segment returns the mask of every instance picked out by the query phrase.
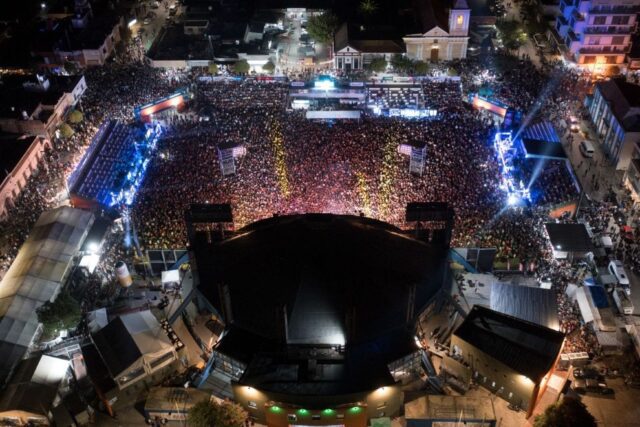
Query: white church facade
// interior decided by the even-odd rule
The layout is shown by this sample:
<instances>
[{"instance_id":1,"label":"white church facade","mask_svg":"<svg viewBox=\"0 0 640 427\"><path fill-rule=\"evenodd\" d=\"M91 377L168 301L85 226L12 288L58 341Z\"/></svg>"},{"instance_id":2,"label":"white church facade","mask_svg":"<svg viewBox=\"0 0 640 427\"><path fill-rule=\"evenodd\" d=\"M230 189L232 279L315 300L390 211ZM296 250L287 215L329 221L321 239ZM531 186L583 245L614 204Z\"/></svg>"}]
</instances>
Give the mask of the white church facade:
<instances>
[{"instance_id":1,"label":"white church facade","mask_svg":"<svg viewBox=\"0 0 640 427\"><path fill-rule=\"evenodd\" d=\"M406 48L407 57L414 60L432 61L459 59L466 58L469 37L470 9L465 0L456 0L452 6L448 6L444 0L421 0L419 4L418 17L422 25L421 32L407 35L403 38Z\"/></svg>"}]
</instances>

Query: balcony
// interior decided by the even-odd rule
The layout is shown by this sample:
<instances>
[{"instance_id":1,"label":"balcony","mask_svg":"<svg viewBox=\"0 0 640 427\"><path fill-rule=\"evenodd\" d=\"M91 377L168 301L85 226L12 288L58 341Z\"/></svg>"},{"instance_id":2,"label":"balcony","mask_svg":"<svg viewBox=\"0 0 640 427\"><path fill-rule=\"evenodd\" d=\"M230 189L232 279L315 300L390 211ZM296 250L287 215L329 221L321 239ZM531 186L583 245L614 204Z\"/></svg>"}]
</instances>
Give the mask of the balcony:
<instances>
[{"instance_id":1,"label":"balcony","mask_svg":"<svg viewBox=\"0 0 640 427\"><path fill-rule=\"evenodd\" d=\"M579 13L578 9L574 9L571 14L572 17L574 18L575 22L581 22L585 20L584 16L580 13Z\"/></svg>"},{"instance_id":2,"label":"balcony","mask_svg":"<svg viewBox=\"0 0 640 427\"><path fill-rule=\"evenodd\" d=\"M588 26L583 29L585 34L600 34L604 35L617 34L632 34L634 31L633 26L630 25L626 26Z\"/></svg>"},{"instance_id":3,"label":"balcony","mask_svg":"<svg viewBox=\"0 0 640 427\"><path fill-rule=\"evenodd\" d=\"M640 12L640 6L623 6L625 5L609 6L602 5L600 6L595 6L589 9L589 14L594 15L624 14L633 15Z\"/></svg>"},{"instance_id":4,"label":"balcony","mask_svg":"<svg viewBox=\"0 0 640 427\"><path fill-rule=\"evenodd\" d=\"M572 29L568 29L570 30L567 33L566 40L567 38L567 45L570 45L571 42L576 42L580 41L580 37L577 35L575 33Z\"/></svg>"},{"instance_id":5,"label":"balcony","mask_svg":"<svg viewBox=\"0 0 640 427\"><path fill-rule=\"evenodd\" d=\"M618 55L627 53L630 49L630 46L622 47L623 46L618 47L612 46L584 46L578 50L580 54L587 54L610 55Z\"/></svg>"}]
</instances>

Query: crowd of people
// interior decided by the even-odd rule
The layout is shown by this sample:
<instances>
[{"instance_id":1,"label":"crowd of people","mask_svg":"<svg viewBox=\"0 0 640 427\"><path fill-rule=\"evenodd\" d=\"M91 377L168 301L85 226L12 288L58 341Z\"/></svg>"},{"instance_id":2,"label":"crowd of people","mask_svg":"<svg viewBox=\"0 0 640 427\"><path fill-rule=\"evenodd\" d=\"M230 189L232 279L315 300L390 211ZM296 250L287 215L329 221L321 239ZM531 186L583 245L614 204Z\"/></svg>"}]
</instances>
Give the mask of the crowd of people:
<instances>
[{"instance_id":1,"label":"crowd of people","mask_svg":"<svg viewBox=\"0 0 640 427\"><path fill-rule=\"evenodd\" d=\"M406 203L414 201L443 201L452 204L456 213L452 245L466 247L495 247L498 259L517 259L527 271L549 271L559 275L568 269L553 265L542 226L551 205L574 198L578 192L564 163L523 161L521 165L526 180L532 180L533 207L505 208L505 195L499 188L500 172L490 137L496 128L495 120L473 109L463 99L468 92L483 90L523 113L537 110L536 119L550 120L559 127L565 126L567 106L578 98L574 91L548 91L547 87L571 87L582 83L579 75L535 68L531 63L501 54L481 60L473 59L448 64L460 75L461 83L429 81L421 83L418 106L437 108L440 113L426 121L364 114L360 120L323 122L307 120L302 112L289 109L288 84L246 81L200 82L198 74L163 71L146 66L138 61L124 60L86 71L87 89L80 107L84 117L72 137L55 140L40 172L30 180L7 220L0 225L5 237L0 267L7 268L40 213L54 205L67 177L77 163L102 122L107 118L133 122L135 107L163 97L181 87L189 86L196 95L185 115L172 116L130 213L144 248L183 248L187 245L183 211L192 203L231 203L236 228L275 214L323 212L371 216L403 227ZM575 303L566 300L561 285L557 287L562 329L570 335L571 348L591 347L592 339L579 320ZM115 262L126 255L117 242L123 235L114 232L93 279L87 305L103 297L102 282L113 282L112 272ZM426 143L425 169L420 177L409 174L409 158L398 150L417 141ZM220 168L219 145L237 146L236 174L224 177ZM138 52L134 46L122 55L135 56ZM640 255L634 245L629 256Z\"/></svg>"}]
</instances>

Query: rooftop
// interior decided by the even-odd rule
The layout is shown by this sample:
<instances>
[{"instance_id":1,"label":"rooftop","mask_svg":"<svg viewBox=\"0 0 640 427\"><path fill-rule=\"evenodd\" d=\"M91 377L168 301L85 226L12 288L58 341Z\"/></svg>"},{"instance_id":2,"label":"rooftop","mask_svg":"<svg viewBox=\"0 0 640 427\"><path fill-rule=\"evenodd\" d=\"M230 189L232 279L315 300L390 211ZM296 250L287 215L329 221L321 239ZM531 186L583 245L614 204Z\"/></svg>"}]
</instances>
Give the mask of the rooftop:
<instances>
[{"instance_id":1,"label":"rooftop","mask_svg":"<svg viewBox=\"0 0 640 427\"><path fill-rule=\"evenodd\" d=\"M586 228L584 224L578 223L546 223L545 226L550 242L554 249L566 252L590 252L593 248L593 244Z\"/></svg>"},{"instance_id":2,"label":"rooftop","mask_svg":"<svg viewBox=\"0 0 640 427\"><path fill-rule=\"evenodd\" d=\"M625 131L630 132L640 132L640 85L629 83L623 78L617 78L598 83L597 86L602 95L610 104L612 112Z\"/></svg>"},{"instance_id":3,"label":"rooftop","mask_svg":"<svg viewBox=\"0 0 640 427\"><path fill-rule=\"evenodd\" d=\"M6 134L0 134L0 182L2 182L14 169L34 141L34 137L27 137L25 138L18 135Z\"/></svg>"},{"instance_id":4,"label":"rooftop","mask_svg":"<svg viewBox=\"0 0 640 427\"><path fill-rule=\"evenodd\" d=\"M535 382L541 380L553 366L562 348L564 340L564 334L552 329L489 309L481 306L475 305L462 323L453 334L488 355Z\"/></svg>"},{"instance_id":5,"label":"rooftop","mask_svg":"<svg viewBox=\"0 0 640 427\"><path fill-rule=\"evenodd\" d=\"M449 421L462 421L481 420L487 422L496 421L496 416L491 398L485 397L450 396L428 395L409 402L405 404L405 417L408 421L412 419L421 420L425 419Z\"/></svg>"},{"instance_id":6,"label":"rooftop","mask_svg":"<svg viewBox=\"0 0 640 427\"><path fill-rule=\"evenodd\" d=\"M310 214L269 218L242 228L225 241L209 244L204 234L197 234L191 243L197 261L200 290L227 320L227 330L217 350L249 365L240 383L288 394L322 395L360 391L393 383L387 364L416 350L414 340L415 317L439 290L447 268L445 251L405 235L403 231L388 224L367 218L321 214ZM413 295L414 304L409 314L408 295ZM225 292L228 296L223 303L220 292ZM224 291L217 285L224 284Z\"/></svg>"},{"instance_id":7,"label":"rooftop","mask_svg":"<svg viewBox=\"0 0 640 427\"><path fill-rule=\"evenodd\" d=\"M348 46L361 52L378 53L403 53L400 38L396 32L395 28L387 26L376 26L368 27L344 23L335 34L335 50L338 51Z\"/></svg>"},{"instance_id":8,"label":"rooftop","mask_svg":"<svg viewBox=\"0 0 640 427\"><path fill-rule=\"evenodd\" d=\"M555 292L551 290L536 287L513 285L496 281L491 288L490 307L493 310L552 329L559 330L558 310Z\"/></svg>"}]
</instances>

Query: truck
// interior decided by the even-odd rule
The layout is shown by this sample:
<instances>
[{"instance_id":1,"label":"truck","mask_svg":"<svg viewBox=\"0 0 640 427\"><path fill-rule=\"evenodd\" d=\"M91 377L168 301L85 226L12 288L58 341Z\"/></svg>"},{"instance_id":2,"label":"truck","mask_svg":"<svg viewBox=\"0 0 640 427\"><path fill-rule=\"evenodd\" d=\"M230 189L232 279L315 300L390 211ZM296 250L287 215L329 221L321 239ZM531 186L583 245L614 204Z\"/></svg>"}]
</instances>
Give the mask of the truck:
<instances>
[{"instance_id":1,"label":"truck","mask_svg":"<svg viewBox=\"0 0 640 427\"><path fill-rule=\"evenodd\" d=\"M626 291L620 288L616 288L613 292L613 298L615 302L616 306L621 314L626 315L632 315L634 311L634 307Z\"/></svg>"}]
</instances>

